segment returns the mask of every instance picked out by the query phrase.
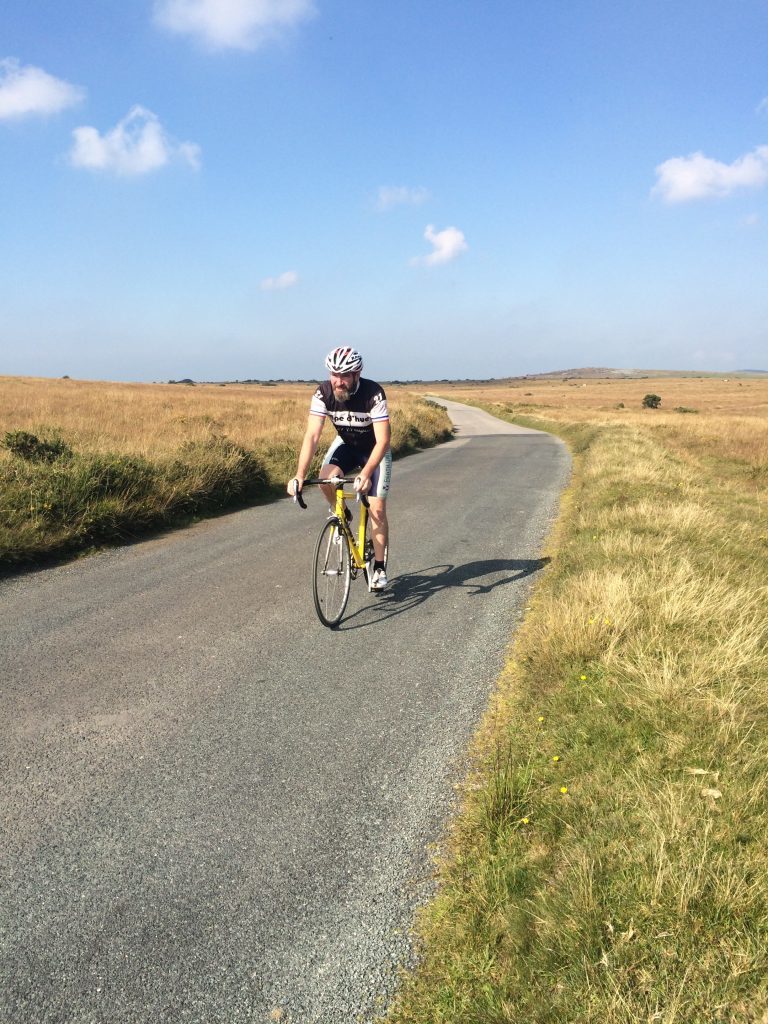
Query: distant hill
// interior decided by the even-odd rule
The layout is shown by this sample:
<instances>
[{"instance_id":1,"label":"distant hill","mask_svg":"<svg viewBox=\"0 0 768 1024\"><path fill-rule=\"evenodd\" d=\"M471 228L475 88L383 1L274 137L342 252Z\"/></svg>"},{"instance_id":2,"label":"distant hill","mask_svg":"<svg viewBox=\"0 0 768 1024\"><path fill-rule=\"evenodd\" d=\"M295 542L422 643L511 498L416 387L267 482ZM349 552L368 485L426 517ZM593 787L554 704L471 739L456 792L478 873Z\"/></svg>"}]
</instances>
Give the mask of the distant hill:
<instances>
[{"instance_id":1,"label":"distant hill","mask_svg":"<svg viewBox=\"0 0 768 1024\"><path fill-rule=\"evenodd\" d=\"M686 378L716 378L742 376L753 374L768 374L767 370L739 370L718 372L714 371L639 369L622 369L599 367L583 367L525 375L516 379L533 380L596 379L635 379L675 377Z\"/></svg>"},{"instance_id":2,"label":"distant hill","mask_svg":"<svg viewBox=\"0 0 768 1024\"><path fill-rule=\"evenodd\" d=\"M403 385L454 384L458 385L489 384L501 384L537 380L548 381L581 379L606 380L673 378L729 378L768 375L768 370L749 369L724 372L706 371L592 367L580 367L514 376L491 378L392 379L381 380L383 384ZM233 381L206 381L201 383L219 384L239 384L269 386L284 384L313 384L311 380L268 379L249 378ZM191 385L195 382L187 378L167 383Z\"/></svg>"},{"instance_id":3,"label":"distant hill","mask_svg":"<svg viewBox=\"0 0 768 1024\"><path fill-rule=\"evenodd\" d=\"M621 379L648 375L651 371L642 371L631 369L619 369L600 367L582 367L524 375L520 379L539 379L544 380L551 379L580 378Z\"/></svg>"}]
</instances>

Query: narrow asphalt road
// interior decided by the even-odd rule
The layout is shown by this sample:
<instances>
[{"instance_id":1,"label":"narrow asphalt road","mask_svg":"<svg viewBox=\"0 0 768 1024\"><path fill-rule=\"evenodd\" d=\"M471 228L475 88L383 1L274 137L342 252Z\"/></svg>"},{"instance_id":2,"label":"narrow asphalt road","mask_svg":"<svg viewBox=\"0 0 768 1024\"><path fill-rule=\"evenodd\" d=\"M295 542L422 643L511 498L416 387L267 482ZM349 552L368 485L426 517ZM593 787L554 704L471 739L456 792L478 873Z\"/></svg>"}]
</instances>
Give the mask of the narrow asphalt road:
<instances>
[{"instance_id":1,"label":"narrow asphalt road","mask_svg":"<svg viewBox=\"0 0 768 1024\"><path fill-rule=\"evenodd\" d=\"M564 445L547 435L514 428L451 402L457 439L394 465L390 589L377 598L356 581L343 627L334 632L320 626L312 606L308 563L324 509L318 494L304 513L287 501L235 513L151 540L0 582L0 1020L21 1024L149 1024L161 1021L221 1024L275 1020L330 1024L369 1019L392 994L398 965L408 960L412 909L430 893L429 845L440 838L467 744L480 718L532 581L542 566L540 552L570 466Z\"/></svg>"}]
</instances>

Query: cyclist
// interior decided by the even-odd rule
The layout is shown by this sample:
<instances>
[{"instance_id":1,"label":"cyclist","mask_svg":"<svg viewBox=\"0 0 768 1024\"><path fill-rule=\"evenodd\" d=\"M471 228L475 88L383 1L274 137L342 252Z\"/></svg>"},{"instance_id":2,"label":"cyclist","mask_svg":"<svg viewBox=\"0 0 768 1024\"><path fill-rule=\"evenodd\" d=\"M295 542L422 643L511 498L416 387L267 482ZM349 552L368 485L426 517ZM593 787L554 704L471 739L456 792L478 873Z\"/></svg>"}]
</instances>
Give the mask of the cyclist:
<instances>
[{"instance_id":1,"label":"cyclist","mask_svg":"<svg viewBox=\"0 0 768 1024\"><path fill-rule=\"evenodd\" d=\"M383 590L387 585L385 555L388 539L386 500L390 484L392 459L390 446L391 434L386 396L380 385L361 376L363 361L359 353L351 347L337 347L327 355L325 365L329 371L329 379L319 385L312 398L306 431L299 456L296 475L288 484L288 494L300 492L327 418L331 420L338 434L326 454L320 474L322 478L347 475L356 470L355 489L368 495L375 561L371 584L372 590ZM322 487L329 504L335 501L334 487Z\"/></svg>"}]
</instances>

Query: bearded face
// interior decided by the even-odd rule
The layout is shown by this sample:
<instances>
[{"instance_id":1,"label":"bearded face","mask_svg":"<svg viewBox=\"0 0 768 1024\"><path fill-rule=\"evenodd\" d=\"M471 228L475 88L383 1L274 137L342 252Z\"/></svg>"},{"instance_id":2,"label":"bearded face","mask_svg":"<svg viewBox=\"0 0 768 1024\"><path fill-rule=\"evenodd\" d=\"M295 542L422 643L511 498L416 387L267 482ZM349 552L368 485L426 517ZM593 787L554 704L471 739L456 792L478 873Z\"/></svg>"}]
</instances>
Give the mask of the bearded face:
<instances>
[{"instance_id":1,"label":"bearded face","mask_svg":"<svg viewBox=\"0 0 768 1024\"><path fill-rule=\"evenodd\" d=\"M359 371L354 372L339 374L332 372L330 375L331 386L335 397L337 401L347 401L356 391L360 375Z\"/></svg>"}]
</instances>

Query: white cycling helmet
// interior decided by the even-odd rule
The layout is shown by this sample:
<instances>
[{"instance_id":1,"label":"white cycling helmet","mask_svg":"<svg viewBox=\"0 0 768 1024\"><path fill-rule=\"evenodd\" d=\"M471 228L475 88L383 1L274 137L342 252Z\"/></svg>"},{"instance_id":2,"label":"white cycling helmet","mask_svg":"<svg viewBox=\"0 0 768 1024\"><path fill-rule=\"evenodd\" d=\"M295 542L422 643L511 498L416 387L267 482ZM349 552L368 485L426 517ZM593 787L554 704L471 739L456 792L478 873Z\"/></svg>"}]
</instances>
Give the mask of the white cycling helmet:
<instances>
[{"instance_id":1,"label":"white cycling helmet","mask_svg":"<svg viewBox=\"0 0 768 1024\"><path fill-rule=\"evenodd\" d=\"M361 356L357 351L350 347L337 347L328 354L325 360L325 365L328 370L332 372L341 374L358 371L361 371L363 367L363 361Z\"/></svg>"}]
</instances>

